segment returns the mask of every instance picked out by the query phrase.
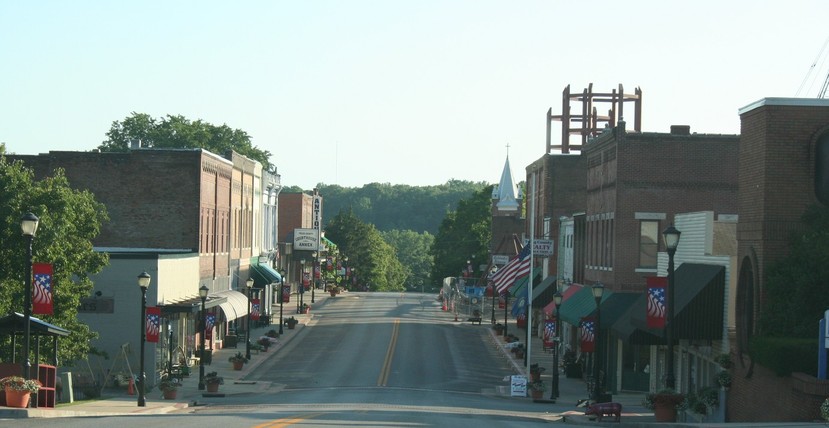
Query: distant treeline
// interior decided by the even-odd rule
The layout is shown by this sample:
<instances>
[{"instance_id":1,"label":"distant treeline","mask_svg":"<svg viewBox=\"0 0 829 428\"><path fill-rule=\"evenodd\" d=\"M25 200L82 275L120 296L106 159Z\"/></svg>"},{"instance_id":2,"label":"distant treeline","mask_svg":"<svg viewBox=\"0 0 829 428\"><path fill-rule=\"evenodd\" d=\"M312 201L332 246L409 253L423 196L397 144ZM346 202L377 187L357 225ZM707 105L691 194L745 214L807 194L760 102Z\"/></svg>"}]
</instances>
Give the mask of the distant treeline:
<instances>
[{"instance_id":1,"label":"distant treeline","mask_svg":"<svg viewBox=\"0 0 829 428\"><path fill-rule=\"evenodd\" d=\"M342 210L351 210L363 222L373 224L379 231L402 230L410 230L418 233L427 232L433 235L437 233L440 224L447 212L455 210L459 201L468 198L490 184L458 180L451 180L444 184L431 186L392 185L388 183L371 183L358 188L352 188L333 185L320 184L318 188L323 198L323 218L325 223L334 217ZM302 192L299 187L288 187L282 192Z\"/></svg>"}]
</instances>

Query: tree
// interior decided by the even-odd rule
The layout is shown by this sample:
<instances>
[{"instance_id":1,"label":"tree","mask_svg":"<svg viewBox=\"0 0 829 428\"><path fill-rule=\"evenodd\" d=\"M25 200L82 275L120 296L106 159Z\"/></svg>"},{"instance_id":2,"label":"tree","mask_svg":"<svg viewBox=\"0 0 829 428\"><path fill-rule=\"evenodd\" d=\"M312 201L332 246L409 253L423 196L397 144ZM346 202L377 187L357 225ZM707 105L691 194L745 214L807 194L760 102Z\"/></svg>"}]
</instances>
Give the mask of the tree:
<instances>
[{"instance_id":1,"label":"tree","mask_svg":"<svg viewBox=\"0 0 829 428\"><path fill-rule=\"evenodd\" d=\"M97 202L89 191L72 190L62 170L56 170L53 176L35 182L31 169L25 168L21 162L10 163L0 155L0 215L5 225L0 231L0 241L5 243L0 249L0 313L21 312L24 305L26 266L25 238L21 236L19 225L23 214L31 212L38 216L40 221L33 244L33 260L53 264L53 295L54 315L38 315L41 319L69 330L71 336L61 340L57 356L63 365L85 357L89 351L89 341L98 336L76 317L81 298L90 295L93 285L88 275L100 272L108 263L108 255L93 251L92 239L99 234L101 223L108 220L105 206ZM11 339L3 336L0 340L0 359L11 361ZM50 346L44 342L39 352L41 356L51 355Z\"/></svg>"},{"instance_id":2,"label":"tree","mask_svg":"<svg viewBox=\"0 0 829 428\"><path fill-rule=\"evenodd\" d=\"M434 241L434 236L427 232L419 233L409 230L392 230L387 232L382 232L383 239L395 249L399 260L404 268L407 278L404 285L407 290L415 290L420 291L426 283L430 283L429 278L432 269L433 261L429 254L429 249Z\"/></svg>"},{"instance_id":3,"label":"tree","mask_svg":"<svg viewBox=\"0 0 829 428\"><path fill-rule=\"evenodd\" d=\"M439 228L430 251L434 261L431 277L434 285L439 285L442 278L448 277L459 276L469 261L473 263L473 268L487 259L488 251L488 245L491 240L491 197L493 186L488 186L466 199L459 201L457 211L447 213Z\"/></svg>"},{"instance_id":4,"label":"tree","mask_svg":"<svg viewBox=\"0 0 829 428\"><path fill-rule=\"evenodd\" d=\"M251 138L245 131L230 128L226 125L217 126L200 120L192 121L180 115L168 115L159 119L155 119L146 114L134 112L122 121L114 121L110 129L106 134L107 138L98 148L102 151L109 152L121 152L129 150L131 141L140 140L142 147L153 148L202 148L216 154L224 156L229 150L233 150L242 155L258 161L267 169L272 168L269 160L271 153L251 145Z\"/></svg>"},{"instance_id":5,"label":"tree","mask_svg":"<svg viewBox=\"0 0 829 428\"><path fill-rule=\"evenodd\" d=\"M824 312L829 306L829 209L823 206L812 206L802 215L803 227L791 236L788 255L769 265L767 269L759 321L760 333L765 336L810 338L814 336L818 320L822 319Z\"/></svg>"},{"instance_id":6,"label":"tree","mask_svg":"<svg viewBox=\"0 0 829 428\"><path fill-rule=\"evenodd\" d=\"M357 269L357 276L359 284L366 286L372 291L401 291L406 278L404 267L397 258L395 249L383 240L381 235L374 226L363 222L351 211L341 211L326 226L326 237L337 244L341 255L349 257L348 266Z\"/></svg>"}]
</instances>

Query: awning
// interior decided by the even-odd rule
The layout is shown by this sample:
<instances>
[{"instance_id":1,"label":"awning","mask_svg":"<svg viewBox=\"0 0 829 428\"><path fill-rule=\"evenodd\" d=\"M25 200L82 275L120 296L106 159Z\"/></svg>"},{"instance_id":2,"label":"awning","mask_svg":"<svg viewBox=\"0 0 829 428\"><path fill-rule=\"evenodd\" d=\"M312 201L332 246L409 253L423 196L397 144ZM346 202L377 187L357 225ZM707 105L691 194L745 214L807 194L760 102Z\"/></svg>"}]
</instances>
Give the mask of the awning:
<instances>
[{"instance_id":1,"label":"awning","mask_svg":"<svg viewBox=\"0 0 829 428\"><path fill-rule=\"evenodd\" d=\"M527 292L524 288L528 287L529 275L528 275L516 281L515 281L514 285L508 290L512 297L521 296L521 295L526 296ZM535 283L537 283L542 273L542 268L533 269L534 279Z\"/></svg>"},{"instance_id":2,"label":"awning","mask_svg":"<svg viewBox=\"0 0 829 428\"><path fill-rule=\"evenodd\" d=\"M585 286L569 299L566 304L562 302L560 318L571 325L578 326L582 318L588 316L596 310L596 301L593 295L592 287ZM605 290L601 299L602 305L613 294L610 290Z\"/></svg>"},{"instance_id":3,"label":"awning","mask_svg":"<svg viewBox=\"0 0 829 428\"><path fill-rule=\"evenodd\" d=\"M566 290L562 294L562 305L570 298L583 288L578 284L570 284ZM544 307L544 312L551 315L555 315L555 303L556 302L552 301Z\"/></svg>"},{"instance_id":4,"label":"awning","mask_svg":"<svg viewBox=\"0 0 829 428\"><path fill-rule=\"evenodd\" d=\"M168 315L174 313L198 313L201 309L201 298L198 296L192 296L179 300L158 305L161 307L162 315ZM211 295L208 295L205 301L205 309L210 309L220 305L221 303L225 302L226 298L217 296L215 293Z\"/></svg>"},{"instance_id":5,"label":"awning","mask_svg":"<svg viewBox=\"0 0 829 428\"><path fill-rule=\"evenodd\" d=\"M709 340L717 340L722 339L724 308L725 270L724 266L689 263L684 263L675 270L675 280L676 288L674 299L676 309L674 315L676 339ZM628 312L621 317L613 327L614 331L623 338L634 344L650 344L665 343L663 339L664 331L660 329L655 330L647 328L646 311L646 297L643 293L633 304Z\"/></svg>"},{"instance_id":6,"label":"awning","mask_svg":"<svg viewBox=\"0 0 829 428\"><path fill-rule=\"evenodd\" d=\"M609 329L613 325L621 318L626 315L635 302L642 297L644 293L628 292L613 292L607 299L603 299L601 307L601 329ZM590 315L595 315L595 310Z\"/></svg>"},{"instance_id":7,"label":"awning","mask_svg":"<svg viewBox=\"0 0 829 428\"><path fill-rule=\"evenodd\" d=\"M254 287L259 288L263 288L268 285L276 283L281 283L282 277L277 271L267 264L251 264L251 275L254 280Z\"/></svg>"},{"instance_id":8,"label":"awning","mask_svg":"<svg viewBox=\"0 0 829 428\"><path fill-rule=\"evenodd\" d=\"M248 313L248 300L246 295L236 290L228 290L215 293L213 296L224 298L224 301L218 305L224 313L227 320L229 321L246 316Z\"/></svg>"},{"instance_id":9,"label":"awning","mask_svg":"<svg viewBox=\"0 0 829 428\"><path fill-rule=\"evenodd\" d=\"M542 307L551 301L557 289L556 285L557 281L557 276L553 275L550 275L541 282L533 287L533 295L532 304L534 308Z\"/></svg>"},{"instance_id":10,"label":"awning","mask_svg":"<svg viewBox=\"0 0 829 428\"><path fill-rule=\"evenodd\" d=\"M70 331L39 319L30 315L30 332L35 335L56 336L68 336ZM0 318L0 332L5 333L23 333L25 329L25 315L16 312Z\"/></svg>"}]
</instances>

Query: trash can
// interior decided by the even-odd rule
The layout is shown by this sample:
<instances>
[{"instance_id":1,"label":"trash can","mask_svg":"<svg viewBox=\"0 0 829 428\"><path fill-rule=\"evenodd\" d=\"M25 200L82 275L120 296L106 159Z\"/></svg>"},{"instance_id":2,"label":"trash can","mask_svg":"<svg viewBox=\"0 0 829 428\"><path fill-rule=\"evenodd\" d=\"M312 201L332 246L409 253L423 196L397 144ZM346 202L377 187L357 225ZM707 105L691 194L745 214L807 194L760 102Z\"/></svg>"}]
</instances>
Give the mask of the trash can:
<instances>
[{"instance_id":1,"label":"trash can","mask_svg":"<svg viewBox=\"0 0 829 428\"><path fill-rule=\"evenodd\" d=\"M72 374L71 372L65 372L60 374L59 379L58 401L62 403L73 403L74 401Z\"/></svg>"}]
</instances>

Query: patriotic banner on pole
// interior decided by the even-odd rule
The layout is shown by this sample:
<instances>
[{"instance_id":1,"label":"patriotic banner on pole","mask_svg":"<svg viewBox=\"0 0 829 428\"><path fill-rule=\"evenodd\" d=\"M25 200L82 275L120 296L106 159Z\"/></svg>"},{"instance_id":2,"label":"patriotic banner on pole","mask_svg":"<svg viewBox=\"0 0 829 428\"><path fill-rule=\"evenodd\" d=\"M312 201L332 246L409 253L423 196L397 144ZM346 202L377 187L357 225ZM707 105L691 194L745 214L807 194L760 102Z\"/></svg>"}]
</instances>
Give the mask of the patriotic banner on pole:
<instances>
[{"instance_id":1,"label":"patriotic banner on pole","mask_svg":"<svg viewBox=\"0 0 829 428\"><path fill-rule=\"evenodd\" d=\"M303 275L302 284L305 288L306 287L310 285L311 276L310 273L304 272Z\"/></svg>"},{"instance_id":2,"label":"patriotic banner on pole","mask_svg":"<svg viewBox=\"0 0 829 428\"><path fill-rule=\"evenodd\" d=\"M583 352L595 352L595 319L592 317L583 317L580 322L581 350Z\"/></svg>"},{"instance_id":3,"label":"patriotic banner on pole","mask_svg":"<svg viewBox=\"0 0 829 428\"><path fill-rule=\"evenodd\" d=\"M146 307L146 342L151 343L156 343L159 341L160 327L160 321L161 307Z\"/></svg>"},{"instance_id":4,"label":"patriotic banner on pole","mask_svg":"<svg viewBox=\"0 0 829 428\"><path fill-rule=\"evenodd\" d=\"M52 293L53 287L53 270L51 264L43 263L32 263L33 272L32 309L32 314L44 314L53 315L53 297Z\"/></svg>"},{"instance_id":5,"label":"patriotic banner on pole","mask_svg":"<svg viewBox=\"0 0 829 428\"><path fill-rule=\"evenodd\" d=\"M543 339L545 343L552 343L554 338L556 337L556 327L555 320L545 320L544 334Z\"/></svg>"},{"instance_id":6,"label":"patriotic banner on pole","mask_svg":"<svg viewBox=\"0 0 829 428\"><path fill-rule=\"evenodd\" d=\"M314 278L316 279L320 279L321 275L321 273L320 266L314 266Z\"/></svg>"},{"instance_id":7,"label":"patriotic banner on pole","mask_svg":"<svg viewBox=\"0 0 829 428\"><path fill-rule=\"evenodd\" d=\"M258 299L252 299L251 302L251 313L250 315L252 320L257 321L260 317L260 299L256 298Z\"/></svg>"},{"instance_id":8,"label":"patriotic banner on pole","mask_svg":"<svg viewBox=\"0 0 829 428\"><path fill-rule=\"evenodd\" d=\"M648 328L653 328L660 329L665 327L666 321L666 313L667 309L666 302L667 277L646 277L647 291L647 310L646 319Z\"/></svg>"},{"instance_id":9,"label":"patriotic banner on pole","mask_svg":"<svg viewBox=\"0 0 829 428\"><path fill-rule=\"evenodd\" d=\"M282 299L280 303L288 303L290 302L291 290L291 286L289 285L283 285L282 288Z\"/></svg>"},{"instance_id":10,"label":"patriotic banner on pole","mask_svg":"<svg viewBox=\"0 0 829 428\"><path fill-rule=\"evenodd\" d=\"M529 242L521 251L521 252L503 267L498 270L493 278L496 288L499 293L503 293L513 286L516 280L520 279L529 274L531 262L529 255L531 250Z\"/></svg>"},{"instance_id":11,"label":"patriotic banner on pole","mask_svg":"<svg viewBox=\"0 0 829 428\"><path fill-rule=\"evenodd\" d=\"M206 315L206 324L204 333L206 341L207 340L212 340L212 331L215 324L216 317L214 313L210 313Z\"/></svg>"}]
</instances>

